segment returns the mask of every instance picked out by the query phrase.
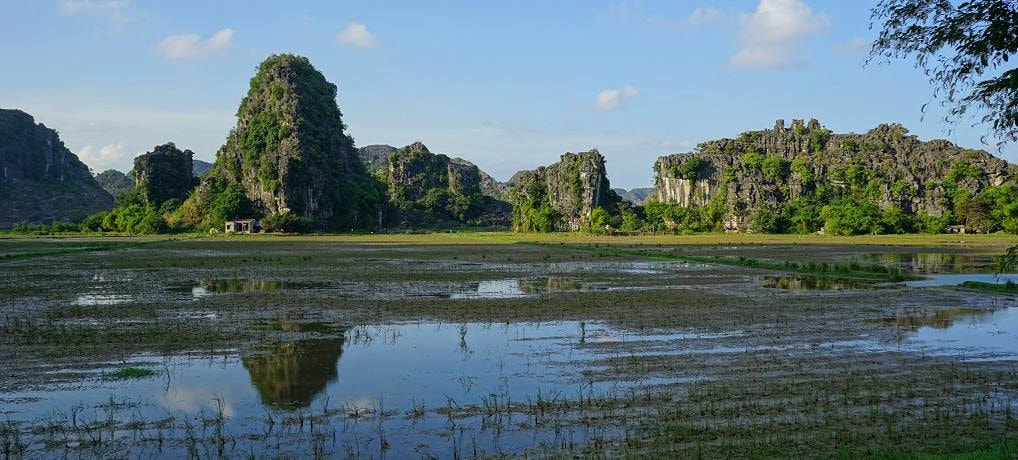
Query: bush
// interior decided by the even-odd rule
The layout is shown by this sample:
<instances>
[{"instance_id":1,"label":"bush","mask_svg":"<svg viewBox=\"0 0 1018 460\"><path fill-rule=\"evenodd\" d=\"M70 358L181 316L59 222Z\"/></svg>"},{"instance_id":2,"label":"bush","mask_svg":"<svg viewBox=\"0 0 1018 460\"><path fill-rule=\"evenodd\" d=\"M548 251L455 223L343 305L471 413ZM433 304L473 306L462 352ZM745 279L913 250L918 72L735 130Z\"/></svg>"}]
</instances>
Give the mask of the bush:
<instances>
[{"instance_id":1,"label":"bush","mask_svg":"<svg viewBox=\"0 0 1018 460\"><path fill-rule=\"evenodd\" d=\"M763 157L753 149L747 151L741 155L740 160L743 166L749 169L757 169L761 167L763 161Z\"/></svg>"},{"instance_id":2,"label":"bush","mask_svg":"<svg viewBox=\"0 0 1018 460\"><path fill-rule=\"evenodd\" d=\"M781 232L780 215L774 208L768 205L764 205L755 210L751 218L750 227L750 231L754 233L777 233Z\"/></svg>"},{"instance_id":3,"label":"bush","mask_svg":"<svg viewBox=\"0 0 1018 460\"><path fill-rule=\"evenodd\" d=\"M302 216L298 216L289 212L283 212L285 213L273 214L262 220L263 231L270 232L299 233L304 233L311 230L312 224L310 220Z\"/></svg>"},{"instance_id":4,"label":"bush","mask_svg":"<svg viewBox=\"0 0 1018 460\"><path fill-rule=\"evenodd\" d=\"M837 235L879 234L883 232L882 214L878 206L871 202L862 202L851 200L843 200L837 203L824 206L821 211L821 216L824 222L826 234Z\"/></svg>"},{"instance_id":5,"label":"bush","mask_svg":"<svg viewBox=\"0 0 1018 460\"><path fill-rule=\"evenodd\" d=\"M788 163L781 158L775 155L768 155L762 160L761 169L765 176L771 179L781 179L787 176L788 172Z\"/></svg>"}]
</instances>

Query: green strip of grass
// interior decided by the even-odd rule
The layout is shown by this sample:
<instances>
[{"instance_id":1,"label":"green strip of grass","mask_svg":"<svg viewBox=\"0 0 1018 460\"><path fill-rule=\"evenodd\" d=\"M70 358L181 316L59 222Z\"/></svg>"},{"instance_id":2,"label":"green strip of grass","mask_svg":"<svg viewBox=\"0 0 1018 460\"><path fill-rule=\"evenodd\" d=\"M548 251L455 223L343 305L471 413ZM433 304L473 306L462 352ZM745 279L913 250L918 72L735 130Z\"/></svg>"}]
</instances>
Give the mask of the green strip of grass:
<instances>
[{"instance_id":1,"label":"green strip of grass","mask_svg":"<svg viewBox=\"0 0 1018 460\"><path fill-rule=\"evenodd\" d=\"M992 283L973 281L967 281L959 285L960 288L985 292L995 293L1018 294L1018 284L1011 281L1004 283Z\"/></svg>"}]
</instances>

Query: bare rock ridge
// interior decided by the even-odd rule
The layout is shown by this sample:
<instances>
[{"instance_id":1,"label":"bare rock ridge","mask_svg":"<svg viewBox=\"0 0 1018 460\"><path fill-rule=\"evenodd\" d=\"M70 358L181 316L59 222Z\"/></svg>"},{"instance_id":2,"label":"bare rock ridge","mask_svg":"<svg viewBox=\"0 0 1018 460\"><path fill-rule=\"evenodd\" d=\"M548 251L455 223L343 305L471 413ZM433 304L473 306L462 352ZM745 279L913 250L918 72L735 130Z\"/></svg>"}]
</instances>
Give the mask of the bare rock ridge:
<instances>
[{"instance_id":1,"label":"bare rock ridge","mask_svg":"<svg viewBox=\"0 0 1018 460\"><path fill-rule=\"evenodd\" d=\"M798 200L855 194L875 201L881 208L898 207L904 212L918 215L939 216L949 211L952 199L958 190L974 195L991 186L996 186L1013 177L1014 169L1005 161L994 157L985 151L961 148L945 140L921 141L899 124L882 124L864 134L836 134L822 127L815 118L807 123L795 119L789 128L779 119L772 129L745 132L735 139L722 139L701 143L694 152L661 156L654 165L657 201L688 207L723 206L725 226L727 230L747 230L753 212L763 207L779 209Z\"/></svg>"},{"instance_id":2,"label":"bare rock ridge","mask_svg":"<svg viewBox=\"0 0 1018 460\"><path fill-rule=\"evenodd\" d=\"M32 116L20 110L0 109L0 228L12 227L21 223L42 224L57 221L78 221L88 215L111 208L113 204L113 197L103 189L91 174L87 166L65 147L57 132L41 124L36 124Z\"/></svg>"},{"instance_id":3,"label":"bare rock ridge","mask_svg":"<svg viewBox=\"0 0 1018 460\"><path fill-rule=\"evenodd\" d=\"M509 180L513 219L513 228L517 231L575 231L586 226L594 208L613 209L620 199L611 188L606 174L604 157L595 149L587 152L563 154L558 162L551 165L518 172Z\"/></svg>"},{"instance_id":4,"label":"bare rock ridge","mask_svg":"<svg viewBox=\"0 0 1018 460\"><path fill-rule=\"evenodd\" d=\"M250 203L255 213L267 215L289 214L308 220L314 227L322 229L352 229L376 226L381 216L382 197L380 187L370 176L359 159L351 137L347 136L336 101L337 89L304 57L292 55L273 55L261 63L237 112L237 124L218 153L214 165L182 209L182 217L185 222L210 228L215 227L225 218L237 217L214 211L216 199L239 189Z\"/></svg>"}]
</instances>

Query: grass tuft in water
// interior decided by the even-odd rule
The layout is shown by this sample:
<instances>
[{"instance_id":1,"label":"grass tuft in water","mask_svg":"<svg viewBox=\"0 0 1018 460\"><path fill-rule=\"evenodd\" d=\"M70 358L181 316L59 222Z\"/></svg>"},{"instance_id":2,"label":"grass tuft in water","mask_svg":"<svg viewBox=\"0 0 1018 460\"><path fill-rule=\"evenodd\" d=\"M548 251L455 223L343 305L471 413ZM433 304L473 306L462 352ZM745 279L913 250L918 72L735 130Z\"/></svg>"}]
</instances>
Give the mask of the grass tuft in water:
<instances>
[{"instance_id":1,"label":"grass tuft in water","mask_svg":"<svg viewBox=\"0 0 1018 460\"><path fill-rule=\"evenodd\" d=\"M158 375L158 371L144 368L132 367L125 367L109 373L103 372L103 380L117 380L138 379L150 377Z\"/></svg>"}]
</instances>

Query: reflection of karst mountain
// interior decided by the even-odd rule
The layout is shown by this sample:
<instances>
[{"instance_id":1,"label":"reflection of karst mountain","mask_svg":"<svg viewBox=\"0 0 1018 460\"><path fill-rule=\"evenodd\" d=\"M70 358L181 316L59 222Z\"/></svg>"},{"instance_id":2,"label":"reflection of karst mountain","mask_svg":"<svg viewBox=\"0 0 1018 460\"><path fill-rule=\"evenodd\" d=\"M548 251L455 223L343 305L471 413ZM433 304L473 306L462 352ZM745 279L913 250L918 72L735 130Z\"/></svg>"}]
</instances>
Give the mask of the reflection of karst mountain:
<instances>
[{"instance_id":1,"label":"reflection of karst mountain","mask_svg":"<svg viewBox=\"0 0 1018 460\"><path fill-rule=\"evenodd\" d=\"M270 281L251 279L221 279L215 280L202 281L200 286L209 292L237 292L260 291L275 291L286 288L286 283L275 281Z\"/></svg>"},{"instance_id":2,"label":"reflection of karst mountain","mask_svg":"<svg viewBox=\"0 0 1018 460\"><path fill-rule=\"evenodd\" d=\"M852 289L860 287L860 283L854 283L849 281L823 277L797 277L788 276L784 277L764 277L764 287L797 291L808 290L841 290Z\"/></svg>"},{"instance_id":3,"label":"reflection of karst mountain","mask_svg":"<svg viewBox=\"0 0 1018 460\"><path fill-rule=\"evenodd\" d=\"M338 363L345 340L341 336L338 338L302 340L277 343L269 348L266 353L241 358L243 365L248 371L263 404L283 408L307 407L315 397L325 389L328 384L338 378ZM288 323L280 330L300 332L304 329Z\"/></svg>"},{"instance_id":4,"label":"reflection of karst mountain","mask_svg":"<svg viewBox=\"0 0 1018 460\"><path fill-rule=\"evenodd\" d=\"M901 316L887 318L883 320L886 323L904 329L915 331L923 327L930 327L938 329L945 329L951 326L957 321L962 320L977 321L982 317L991 315L994 310L975 308L956 308L952 309L937 310L932 316L909 316L905 315Z\"/></svg>"},{"instance_id":5,"label":"reflection of karst mountain","mask_svg":"<svg viewBox=\"0 0 1018 460\"><path fill-rule=\"evenodd\" d=\"M898 265L910 271L926 273L963 273L976 272L993 267L993 258L989 256L980 256L946 253L907 253L903 254L875 254L869 257L881 265Z\"/></svg>"}]
</instances>

